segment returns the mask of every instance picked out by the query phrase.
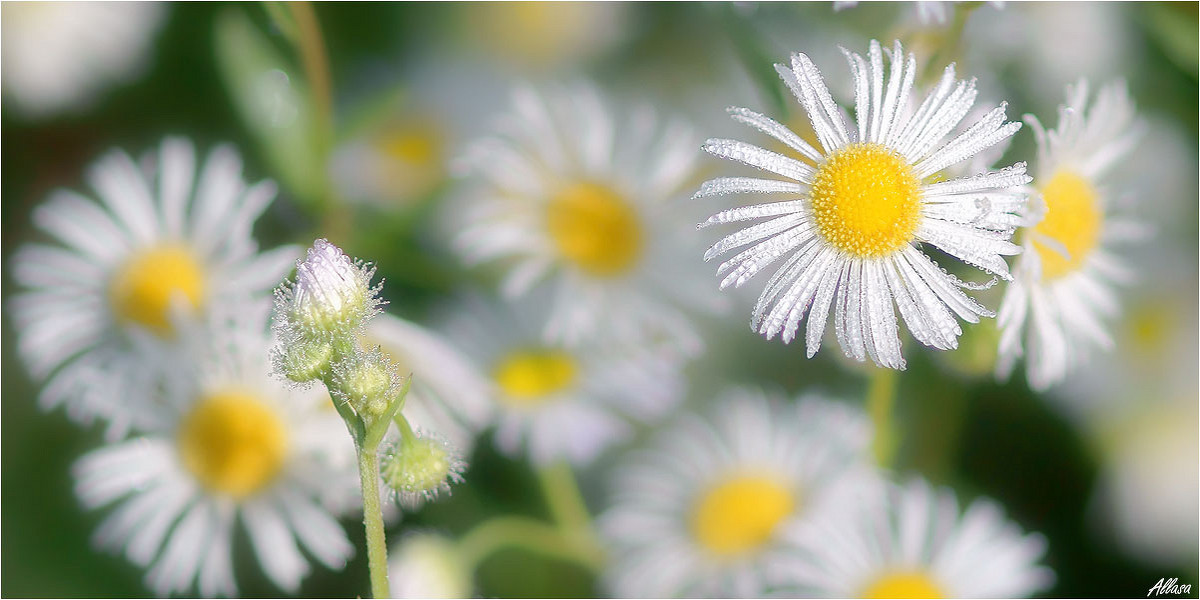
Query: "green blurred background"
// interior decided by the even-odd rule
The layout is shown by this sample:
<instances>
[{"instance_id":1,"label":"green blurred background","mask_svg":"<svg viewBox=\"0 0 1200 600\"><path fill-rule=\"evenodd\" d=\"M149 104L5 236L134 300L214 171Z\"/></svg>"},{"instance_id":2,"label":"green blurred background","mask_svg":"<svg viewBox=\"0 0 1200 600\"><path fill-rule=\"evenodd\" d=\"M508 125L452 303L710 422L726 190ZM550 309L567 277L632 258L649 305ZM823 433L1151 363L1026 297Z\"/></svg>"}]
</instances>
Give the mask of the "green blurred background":
<instances>
[{"instance_id":1,"label":"green blurred background","mask_svg":"<svg viewBox=\"0 0 1200 600\"><path fill-rule=\"evenodd\" d=\"M1126 297L1163 319L1154 302L1169 296L1165 332L1137 324L1117 324L1118 330L1181 337L1195 352L1197 179L1196 3L1080 3L1052 6L1010 2L1002 9L969 6L967 22L920 30L910 23L912 6L870 3L836 13L829 4L640 4L619 6L621 31L600 50L561 63L552 44L548 58L502 52L509 39L480 22L485 7L469 4L317 4L315 8L329 53L339 122L352 122L361 106L380 105L400 111L469 64L498 82L476 94L475 106L457 117L471 124L506 105L505 82L591 78L630 97L663 98L659 105L692 117L708 136L723 134L723 105L741 104L772 111L774 91L760 85L762 68L796 50L831 56L835 40L861 52L869 39L900 35L911 46L935 42L961 25L961 43L951 51L965 73L979 76L983 90L1010 101L1010 117L1033 111L1049 124L1069 77L1058 77L1031 57L1074 13L1102 11L1119 32L1111 48L1089 47L1100 63L1081 65L1076 75L1125 77L1143 116L1154 121L1148 140L1131 160L1129 185L1159 234L1134 257L1142 264L1169 264L1171 270ZM962 496L994 496L1024 528L1044 533L1051 543L1047 561L1059 577L1049 596L1139 596L1162 576L1197 585L1196 548L1168 562L1146 560L1115 536L1109 513L1096 507L1096 493L1110 454L1109 419L1095 417L1084 389L1082 404L1032 394L1019 377L1000 385L978 371L989 362L991 338L985 329L952 357L934 356L908 341L909 370L899 378L900 467L954 486ZM1 112L3 266L17 245L34 238L29 211L55 187L83 188L81 173L94 158L114 145L139 154L168 134L188 135L201 150L229 140L242 150L248 180L278 177L268 150L241 119L215 54L222 20L232 14L247 17L281 55L289 53L288 43L260 5L171 4L143 77L108 90L88 110L74 115L30 120L6 105ZM5 597L146 596L141 572L121 557L94 552L88 540L105 512L83 512L71 490L70 464L101 441L101 431L72 425L61 412L41 413L35 405L36 389L17 359L9 320L3 319L3 399L2 563ZM445 183L398 209L346 208L355 236L340 240L349 253L378 260L393 313L418 320L470 276L427 232ZM711 351L690 367L690 407L701 407L719 384L752 382L796 392L816 387L857 399L865 393L865 379L829 350L808 361L799 348L764 342L744 326L744 300L730 316L702 323ZM492 514L546 515L529 466L498 456L484 439L454 496L408 516L388 532L393 538L410 527L461 533ZM477 573L477 590L483 597L601 595L590 575L574 566L514 550L497 553ZM326 234L305 209L304 195L286 184L256 231L263 248ZM1195 355L1162 355L1144 370L1136 359L1116 361L1131 370L1132 389L1153 390L1163 371L1190 382L1183 393L1195 416ZM317 567L301 588L305 597L367 594L365 557L360 553L341 574ZM246 597L279 595L252 564L246 538L235 543L238 581ZM604 508L603 476L618 454L580 474L590 506ZM1180 477L1194 477L1198 466L1195 447L1177 459ZM1033 137L1022 131L1007 157L1030 156ZM362 549L362 529L350 518L345 529ZM1136 407L1144 398L1128 393L1114 402ZM844 71L840 61L817 63L826 71ZM552 19L530 27L568 27ZM5 275L4 300L15 290ZM446 152L451 155L458 140L451 134Z\"/></svg>"}]
</instances>

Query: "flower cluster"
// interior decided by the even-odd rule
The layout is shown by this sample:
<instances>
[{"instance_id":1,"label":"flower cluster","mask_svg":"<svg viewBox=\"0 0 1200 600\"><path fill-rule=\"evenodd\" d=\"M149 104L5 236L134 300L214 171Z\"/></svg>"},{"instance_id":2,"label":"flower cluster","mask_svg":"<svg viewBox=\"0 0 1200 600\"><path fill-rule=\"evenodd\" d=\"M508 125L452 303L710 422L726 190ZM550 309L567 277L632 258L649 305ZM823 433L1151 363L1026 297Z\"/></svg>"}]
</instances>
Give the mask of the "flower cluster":
<instances>
[{"instance_id":1,"label":"flower cluster","mask_svg":"<svg viewBox=\"0 0 1200 600\"><path fill-rule=\"evenodd\" d=\"M739 387L718 397L719 408L709 421L691 416L665 431L615 473L611 506L599 522L615 558L607 586L617 597L759 597L768 596L890 598L925 597L1025 597L1053 583L1053 573L1038 563L1047 549L1043 536L1023 533L990 501L978 499L961 512L952 491L935 489L920 479L898 484L873 463L869 450L873 430L864 413L843 402L810 395L791 401L753 389Z\"/></svg>"},{"instance_id":2,"label":"flower cluster","mask_svg":"<svg viewBox=\"0 0 1200 600\"><path fill-rule=\"evenodd\" d=\"M276 291L274 327L280 343L272 350L276 374L301 386L322 381L351 434L357 451L374 454L394 421L399 426L400 440L382 450L383 468L379 474L402 502L413 507L415 498L433 498L461 480L466 465L447 442L414 433L401 411L410 386L409 377L400 377L396 363L379 347L364 349L363 340L369 321L380 314L382 282L372 286L374 266L352 259L326 239L317 239L296 266L296 280L283 283Z\"/></svg>"},{"instance_id":3,"label":"flower cluster","mask_svg":"<svg viewBox=\"0 0 1200 600\"><path fill-rule=\"evenodd\" d=\"M40 389L37 404L104 433L104 444L73 460L74 493L86 509L107 511L93 535L94 546L126 557L155 595L237 596L244 545L269 584L294 595L316 567L341 571L356 552L346 527L363 525L370 589L374 597L465 597L476 591L475 571L497 552L513 548L579 566L599 592L617 597L1025 597L1078 578L1058 553L1060 529L1023 510L934 483L948 481L1005 498L950 455L988 405L941 411L978 385L995 394L1043 395L1099 442L1097 493L1127 545L1165 564L1196 552L1173 517L1194 518L1193 478L1156 486L1168 459L1194 450L1195 387L1167 371L1190 371L1195 339L1165 316L1161 297L1124 312L1122 294L1143 276L1130 249L1149 235L1150 202L1129 203L1130 171L1147 133L1124 81L1068 84L1053 127L1022 110L1048 91L1007 89L1006 59L979 60L966 21L976 10L1007 19L1001 3L920 2L897 10L901 41L834 46L852 32L808 30L780 65L762 58L754 21L809 7L716 7L755 88L704 87L725 77L713 54L698 53L703 79L649 61L622 77L613 48L631 39L632 6L579 4L473 7L463 31L490 56L476 64L441 62L414 87L360 100L334 82L317 14L307 2L265 5L275 40L240 7L223 7L214 22L218 70L274 181L247 179L260 166L224 144L202 155L188 138L169 137L141 157L110 150L83 173L87 191L55 190L29 213L36 238L14 249L8 265L16 291L5 300L17 352ZM164 6L6 7L3 80L13 119L30 121L87 106L102 89L141 70L163 19ZM260 249L255 225L269 210L275 236L297 221L320 225L312 245ZM1125 348L1110 361L1150 363L1160 382L1125 381L1097 352ZM518 486L537 498L522 514L505 514L488 485ZM584 57L605 66L596 83L550 76ZM853 402L831 378L868 375L864 403ZM819 13L845 20L880 8L836 1ZM522 478L467 477L468 458ZM722 317L730 305L745 305L751 333ZM415 521L455 531L412 530L407 515L442 501ZM1016 37L988 26L980 38L1002 47ZM927 387L931 371L956 377ZM747 126L755 141L723 133ZM844 58L843 78L824 64Z\"/></svg>"}]
</instances>

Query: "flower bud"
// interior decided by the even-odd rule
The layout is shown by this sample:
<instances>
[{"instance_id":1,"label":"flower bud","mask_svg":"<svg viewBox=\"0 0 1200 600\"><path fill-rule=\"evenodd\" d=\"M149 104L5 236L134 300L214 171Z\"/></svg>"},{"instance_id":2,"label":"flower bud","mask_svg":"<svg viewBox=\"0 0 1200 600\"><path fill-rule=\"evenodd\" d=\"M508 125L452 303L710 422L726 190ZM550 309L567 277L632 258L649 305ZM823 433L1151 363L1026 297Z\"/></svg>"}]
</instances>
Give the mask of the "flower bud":
<instances>
[{"instance_id":1,"label":"flower bud","mask_svg":"<svg viewBox=\"0 0 1200 600\"><path fill-rule=\"evenodd\" d=\"M386 485L396 492L402 505L413 509L424 501L435 499L440 492L449 492L451 484L461 482L467 464L446 441L419 431L410 436L406 436L394 445L383 452L381 464L381 476Z\"/></svg>"},{"instance_id":2,"label":"flower bud","mask_svg":"<svg viewBox=\"0 0 1200 600\"><path fill-rule=\"evenodd\" d=\"M295 339L284 343L273 352L273 359L275 371L290 381L302 384L323 378L329 369L334 350L331 344L313 340Z\"/></svg>"},{"instance_id":3,"label":"flower bud","mask_svg":"<svg viewBox=\"0 0 1200 600\"><path fill-rule=\"evenodd\" d=\"M360 261L354 261L334 245L323 239L317 239L308 251L305 258L297 264L296 281L285 283L276 293L276 310L278 322L294 335L320 340L339 340L351 335L366 321L379 312L379 306L383 302L377 297L381 286L371 287L370 280L374 274L374 267Z\"/></svg>"},{"instance_id":4,"label":"flower bud","mask_svg":"<svg viewBox=\"0 0 1200 600\"><path fill-rule=\"evenodd\" d=\"M352 407L356 413L365 418L377 418L383 415L399 391L400 381L393 364L377 349L369 352L361 352L340 361L334 366L332 380L335 388L330 391Z\"/></svg>"}]
</instances>

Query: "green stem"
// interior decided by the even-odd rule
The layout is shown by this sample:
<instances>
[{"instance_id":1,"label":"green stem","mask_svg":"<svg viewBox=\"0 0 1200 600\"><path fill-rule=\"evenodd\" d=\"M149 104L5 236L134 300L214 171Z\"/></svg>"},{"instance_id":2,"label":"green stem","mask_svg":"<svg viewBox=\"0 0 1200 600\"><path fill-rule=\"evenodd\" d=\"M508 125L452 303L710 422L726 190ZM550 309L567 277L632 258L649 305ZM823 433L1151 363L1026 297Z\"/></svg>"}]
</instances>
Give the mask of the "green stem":
<instances>
[{"instance_id":1,"label":"green stem","mask_svg":"<svg viewBox=\"0 0 1200 600\"><path fill-rule=\"evenodd\" d=\"M332 86L329 66L322 35L312 5L306 1L296 1L288 3L296 25L297 34L296 38L306 76L316 109L321 139L322 148L326 147L332 137L333 122L332 101Z\"/></svg>"},{"instance_id":2,"label":"green stem","mask_svg":"<svg viewBox=\"0 0 1200 600\"><path fill-rule=\"evenodd\" d=\"M401 435L401 440L410 440L416 437L414 432L410 424L399 410L394 415L393 419Z\"/></svg>"},{"instance_id":3,"label":"green stem","mask_svg":"<svg viewBox=\"0 0 1200 600\"><path fill-rule=\"evenodd\" d=\"M390 598L387 553L379 487L379 469L376 448L360 448L358 452L359 469L362 491L369 574L372 596L376 598Z\"/></svg>"},{"instance_id":4,"label":"green stem","mask_svg":"<svg viewBox=\"0 0 1200 600\"><path fill-rule=\"evenodd\" d=\"M597 573L603 568L605 559L604 552L594 534L589 513L569 465L564 461L538 471L538 476L553 522L548 523L527 517L505 516L494 518L478 525L460 540L459 547L465 564L472 570L493 553L505 547L516 547L548 556L573 561Z\"/></svg>"},{"instance_id":5,"label":"green stem","mask_svg":"<svg viewBox=\"0 0 1200 600\"><path fill-rule=\"evenodd\" d=\"M459 542L460 555L467 568L472 571L494 552L507 547L523 549L550 557L566 559L598 572L602 567L604 560L603 552L588 540L582 539L552 525L528 517L512 516L502 516L483 522L466 534Z\"/></svg>"},{"instance_id":6,"label":"green stem","mask_svg":"<svg viewBox=\"0 0 1200 600\"><path fill-rule=\"evenodd\" d=\"M569 464L564 461L559 461L553 465L539 470L538 475L552 518L560 525L566 528L591 532L590 516Z\"/></svg>"},{"instance_id":7,"label":"green stem","mask_svg":"<svg viewBox=\"0 0 1200 600\"><path fill-rule=\"evenodd\" d=\"M872 450L878 464L885 468L892 467L897 443L894 421L894 410L897 373L893 369L877 368L871 375L866 398L867 409L875 430L872 446Z\"/></svg>"}]
</instances>

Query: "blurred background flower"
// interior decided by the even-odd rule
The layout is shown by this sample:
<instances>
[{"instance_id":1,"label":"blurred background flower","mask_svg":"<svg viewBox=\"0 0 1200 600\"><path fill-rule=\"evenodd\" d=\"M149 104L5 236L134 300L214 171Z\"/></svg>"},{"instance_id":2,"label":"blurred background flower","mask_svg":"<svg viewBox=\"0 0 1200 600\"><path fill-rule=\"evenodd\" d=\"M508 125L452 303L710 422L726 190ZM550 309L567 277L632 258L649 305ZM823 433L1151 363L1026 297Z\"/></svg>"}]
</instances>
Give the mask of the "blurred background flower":
<instances>
[{"instance_id":1,"label":"blurred background flower","mask_svg":"<svg viewBox=\"0 0 1200 600\"><path fill-rule=\"evenodd\" d=\"M387 304L362 341L415 377L404 415L465 455L464 481L418 508L391 507L393 595L511 597L680 594L861 593L891 572L889 591L1078 596L1139 596L1163 576L1197 585L1197 281L1197 12L1194 3L866 3L836 11L833 3L737 3L405 4L4 4L0 123L3 233L3 556L7 596L143 596L149 593L346 596L368 593L349 437L326 396L266 378L267 329L248 326L212 360L190 357L192 338L216 340L208 322L277 286L300 246L320 237L375 263ZM723 109L741 105L783 123L810 145L819 137L772 66L804 51L822 71L840 110L853 115L854 82L837 45L862 53L871 39L900 41L919 58L913 84L927 90L952 61L959 76L978 77L979 105L1055 125L1066 86L1086 77L1094 91L1123 78L1144 134L1103 180L1154 237L1112 248L1133 275L1104 329L1113 343L1037 391L1018 373L1003 383L994 378L1001 332L991 319L964 328L957 351L930 351L904 336L906 371L889 376L828 351L807 359L802 348L763 341L730 306L752 306L763 282L721 293L702 252L713 239L693 227L728 199L689 196L730 165L702 154L699 140L744 135ZM875 562L839 562L845 589L813 575L837 570L818 559L831 546L787 524L791 514L807 512L819 486L803 466L845 447L870 483L840 513L840 523L892 523L896 537L838 529L838 540L885 550ZM559 237L548 226L550 196L576 189L571 205L640 227L639 252L587 246L593 235L559 218ZM1028 126L968 169L1026 162L1043 170ZM911 543L921 524L936 522L975 550ZM257 415L273 415L289 443L260 437L235 435ZM262 403L201 403L236 379ZM644 255L620 286L589 273ZM1004 283L971 295L996 310L1008 288ZM829 424L807 408L815 391L839 418ZM463 264L463 247L493 242L476 266ZM46 385L73 363L91 361L87 374ZM148 262L137 257L164 247L191 249L188 263L176 252ZM545 336L553 313L578 336ZM187 282L185 262L203 275L203 295ZM939 255L952 276L971 280L971 271ZM167 267L133 279L118 274L145 265Z\"/></svg>"}]
</instances>

